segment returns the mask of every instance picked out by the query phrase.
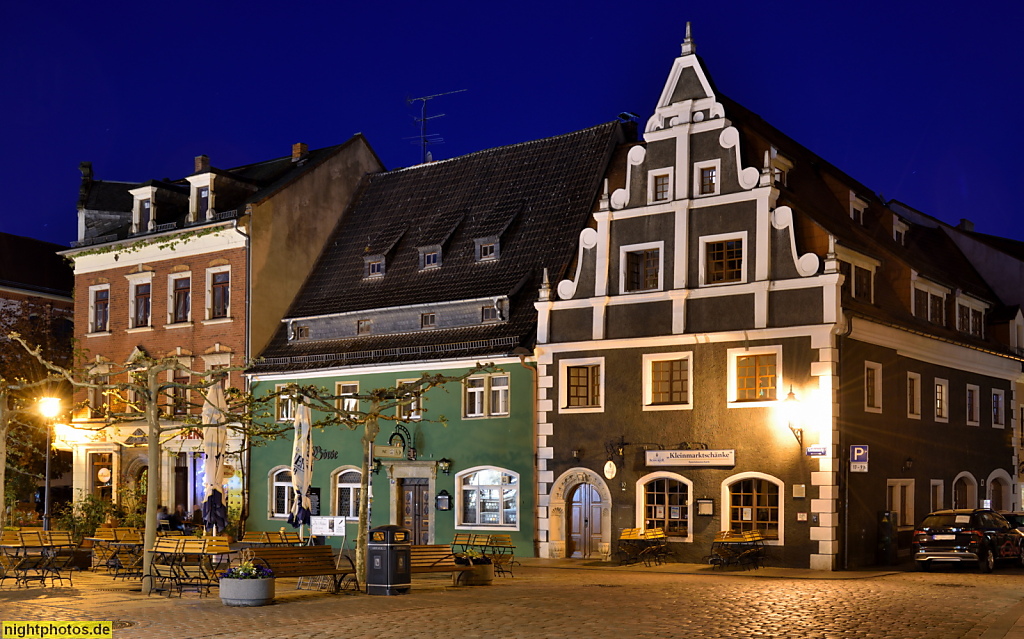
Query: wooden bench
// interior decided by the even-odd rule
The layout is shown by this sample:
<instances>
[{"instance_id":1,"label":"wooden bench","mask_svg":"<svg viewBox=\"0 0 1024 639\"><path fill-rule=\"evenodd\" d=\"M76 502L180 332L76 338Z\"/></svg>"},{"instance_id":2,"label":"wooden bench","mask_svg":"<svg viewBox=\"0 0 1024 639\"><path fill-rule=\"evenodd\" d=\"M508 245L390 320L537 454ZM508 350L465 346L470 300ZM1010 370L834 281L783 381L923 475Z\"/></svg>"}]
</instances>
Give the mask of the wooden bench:
<instances>
[{"instance_id":1,"label":"wooden bench","mask_svg":"<svg viewBox=\"0 0 1024 639\"><path fill-rule=\"evenodd\" d=\"M437 545L411 545L410 550L410 572L414 574L419 573L427 573L442 572L455 573L474 569L472 565L459 564L455 562L455 556L448 545L439 544ZM454 582L458 585L458 577Z\"/></svg>"},{"instance_id":2,"label":"wooden bench","mask_svg":"<svg viewBox=\"0 0 1024 639\"><path fill-rule=\"evenodd\" d=\"M323 546L300 546L258 547L253 549L254 561L259 561L271 569L276 577L310 577L321 576L330 577L332 586L330 591L337 594L342 588L345 577L356 574L355 567L350 558L341 553L336 560L331 546ZM349 567L339 567L342 556L348 561ZM359 590L358 581L354 579L354 589Z\"/></svg>"}]
</instances>

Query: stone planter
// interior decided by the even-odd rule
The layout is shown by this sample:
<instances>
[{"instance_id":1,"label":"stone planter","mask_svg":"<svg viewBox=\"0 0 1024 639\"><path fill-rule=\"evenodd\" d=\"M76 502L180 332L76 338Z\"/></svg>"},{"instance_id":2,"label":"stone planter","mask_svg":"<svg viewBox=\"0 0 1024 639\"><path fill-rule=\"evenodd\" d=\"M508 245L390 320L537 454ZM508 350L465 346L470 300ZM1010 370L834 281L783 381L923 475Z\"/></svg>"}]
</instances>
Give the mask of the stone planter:
<instances>
[{"instance_id":1,"label":"stone planter","mask_svg":"<svg viewBox=\"0 0 1024 639\"><path fill-rule=\"evenodd\" d=\"M260 606L272 603L275 595L275 578L267 579L220 579L219 584L219 593L223 604L229 606Z\"/></svg>"},{"instance_id":2,"label":"stone planter","mask_svg":"<svg viewBox=\"0 0 1024 639\"><path fill-rule=\"evenodd\" d=\"M494 567L492 563L486 564L474 564L471 570L459 571L453 573L453 585L464 585L468 586L487 585L491 585L494 577Z\"/></svg>"}]
</instances>

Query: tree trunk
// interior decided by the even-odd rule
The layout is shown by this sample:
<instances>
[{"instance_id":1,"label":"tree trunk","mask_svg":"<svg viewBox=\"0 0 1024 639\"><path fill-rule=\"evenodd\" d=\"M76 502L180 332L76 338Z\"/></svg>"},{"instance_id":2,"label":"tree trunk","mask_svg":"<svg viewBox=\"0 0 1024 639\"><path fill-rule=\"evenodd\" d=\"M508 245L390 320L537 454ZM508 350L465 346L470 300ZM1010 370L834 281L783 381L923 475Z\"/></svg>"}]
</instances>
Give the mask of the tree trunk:
<instances>
[{"instance_id":1,"label":"tree trunk","mask_svg":"<svg viewBox=\"0 0 1024 639\"><path fill-rule=\"evenodd\" d=\"M144 554L143 565L143 576L152 575L151 567L154 554L146 551L155 547L157 524L157 510L159 502L160 476L161 472L159 407L156 401L158 386L157 373L151 370L147 371L151 401L147 401L146 410L146 421L148 426L147 449L149 467L148 469L145 528L143 543ZM152 577L148 579L144 577L142 581L142 592L148 595L153 589L154 581Z\"/></svg>"},{"instance_id":2,"label":"tree trunk","mask_svg":"<svg viewBox=\"0 0 1024 639\"><path fill-rule=\"evenodd\" d=\"M7 435L9 428L8 392L4 391L0 391L0 532L6 527L7 518L6 481Z\"/></svg>"},{"instance_id":3,"label":"tree trunk","mask_svg":"<svg viewBox=\"0 0 1024 639\"><path fill-rule=\"evenodd\" d=\"M366 584L366 549L369 520L369 476L375 438L379 432L379 425L377 419L380 402L375 399L372 403L372 407L364 424L362 466L360 482L361 499L359 505L359 514L356 544L356 564L357 578L360 584Z\"/></svg>"}]
</instances>

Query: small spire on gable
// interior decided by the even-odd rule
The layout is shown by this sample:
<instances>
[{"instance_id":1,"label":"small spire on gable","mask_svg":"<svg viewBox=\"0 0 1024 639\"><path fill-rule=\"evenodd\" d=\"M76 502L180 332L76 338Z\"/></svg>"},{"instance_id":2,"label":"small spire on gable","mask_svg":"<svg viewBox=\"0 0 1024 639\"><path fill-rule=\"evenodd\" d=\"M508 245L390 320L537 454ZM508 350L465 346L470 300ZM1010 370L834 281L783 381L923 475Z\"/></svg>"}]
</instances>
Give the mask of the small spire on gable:
<instances>
[{"instance_id":1,"label":"small spire on gable","mask_svg":"<svg viewBox=\"0 0 1024 639\"><path fill-rule=\"evenodd\" d=\"M692 39L691 32L691 23L687 20L686 26L685 39L681 46L681 55L683 56L695 54L696 46Z\"/></svg>"}]
</instances>

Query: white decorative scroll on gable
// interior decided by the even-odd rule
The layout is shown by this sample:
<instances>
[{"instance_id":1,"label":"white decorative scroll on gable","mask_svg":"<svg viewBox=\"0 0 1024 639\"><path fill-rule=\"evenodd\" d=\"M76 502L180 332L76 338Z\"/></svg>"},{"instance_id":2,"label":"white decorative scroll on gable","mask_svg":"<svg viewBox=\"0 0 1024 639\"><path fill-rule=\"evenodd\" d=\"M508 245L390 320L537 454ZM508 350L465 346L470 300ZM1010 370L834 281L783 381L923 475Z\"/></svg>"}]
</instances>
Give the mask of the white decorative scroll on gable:
<instances>
[{"instance_id":1,"label":"white decorative scroll on gable","mask_svg":"<svg viewBox=\"0 0 1024 639\"><path fill-rule=\"evenodd\" d=\"M771 220L774 228L778 230L789 229L789 239L791 254L794 260L794 265L799 275L803 277L807 277L817 274L819 263L819 257L813 253L808 253L797 257L797 252L795 240L795 229L793 223L793 216L791 208L786 205L773 210Z\"/></svg>"},{"instance_id":2,"label":"white decorative scroll on gable","mask_svg":"<svg viewBox=\"0 0 1024 639\"><path fill-rule=\"evenodd\" d=\"M735 156L735 164L738 169L742 164L740 155L739 140L739 135L736 127L727 127L720 134L719 142L722 148L727 149L734 148ZM757 168L749 167L739 171L738 178L741 187L748 190L753 188L759 184L760 172Z\"/></svg>"},{"instance_id":3,"label":"white decorative scroll on gable","mask_svg":"<svg viewBox=\"0 0 1024 639\"><path fill-rule=\"evenodd\" d=\"M597 230L590 228L586 228L581 231L576 268L576 272L573 279L562 280L557 287L557 292L560 299L572 299L575 295L583 264L583 256L584 250L593 248L597 245L598 235Z\"/></svg>"},{"instance_id":4,"label":"white decorative scroll on gable","mask_svg":"<svg viewBox=\"0 0 1024 639\"><path fill-rule=\"evenodd\" d=\"M634 168L642 164L646 158L646 148L642 146L634 146L629 150L627 160L626 187L615 190L612 194L610 203L613 210L618 210L627 206L630 200L630 186L632 182L632 175Z\"/></svg>"}]
</instances>

